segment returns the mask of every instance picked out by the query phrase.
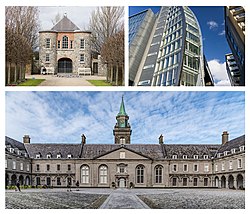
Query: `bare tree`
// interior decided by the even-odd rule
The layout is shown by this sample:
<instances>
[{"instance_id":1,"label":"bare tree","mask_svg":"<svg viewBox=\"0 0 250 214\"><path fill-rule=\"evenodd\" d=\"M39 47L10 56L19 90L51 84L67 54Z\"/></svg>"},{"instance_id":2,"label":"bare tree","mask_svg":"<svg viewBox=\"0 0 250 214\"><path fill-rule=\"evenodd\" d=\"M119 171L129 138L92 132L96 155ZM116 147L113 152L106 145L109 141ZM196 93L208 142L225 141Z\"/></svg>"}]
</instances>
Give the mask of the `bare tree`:
<instances>
[{"instance_id":1,"label":"bare tree","mask_svg":"<svg viewBox=\"0 0 250 214\"><path fill-rule=\"evenodd\" d=\"M98 52L102 51L101 50L102 46L108 38L114 35L121 30L124 26L123 21L124 23L124 7L98 7L97 9L92 12L90 20L89 29L92 33L92 47Z\"/></svg>"}]
</instances>

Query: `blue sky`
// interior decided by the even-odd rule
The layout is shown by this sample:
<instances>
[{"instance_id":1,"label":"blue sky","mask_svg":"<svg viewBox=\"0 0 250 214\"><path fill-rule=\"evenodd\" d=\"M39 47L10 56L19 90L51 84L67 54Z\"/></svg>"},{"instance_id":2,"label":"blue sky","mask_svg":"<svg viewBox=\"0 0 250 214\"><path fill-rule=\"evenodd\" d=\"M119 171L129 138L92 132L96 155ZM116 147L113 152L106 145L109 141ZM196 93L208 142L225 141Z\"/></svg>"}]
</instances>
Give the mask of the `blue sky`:
<instances>
[{"instance_id":1,"label":"blue sky","mask_svg":"<svg viewBox=\"0 0 250 214\"><path fill-rule=\"evenodd\" d=\"M22 141L22 136L29 133L32 143L39 142L55 142L80 143L82 133L87 137L87 143L93 144L97 143L114 144L113 129L116 122L115 118L119 110L122 95L124 95L124 99L126 111L130 118L130 122L132 129L132 143L150 144L149 143L157 144L159 135L163 134L165 143L170 143L187 144L187 143L198 144L221 143L221 133L226 130L230 133L230 140L245 133L245 97L244 92L226 92L6 92L6 135L17 140Z\"/></svg>"},{"instance_id":2,"label":"blue sky","mask_svg":"<svg viewBox=\"0 0 250 214\"><path fill-rule=\"evenodd\" d=\"M228 76L227 78L225 63L225 54L229 53L231 52L225 37L224 22L224 10L223 6L191 6L190 8L196 16L199 22L201 29L203 38L204 52L215 81L216 85L229 85ZM153 7L146 6L142 7L129 7L129 16L148 8L151 8L155 14L158 10L159 12L160 7Z\"/></svg>"}]
</instances>

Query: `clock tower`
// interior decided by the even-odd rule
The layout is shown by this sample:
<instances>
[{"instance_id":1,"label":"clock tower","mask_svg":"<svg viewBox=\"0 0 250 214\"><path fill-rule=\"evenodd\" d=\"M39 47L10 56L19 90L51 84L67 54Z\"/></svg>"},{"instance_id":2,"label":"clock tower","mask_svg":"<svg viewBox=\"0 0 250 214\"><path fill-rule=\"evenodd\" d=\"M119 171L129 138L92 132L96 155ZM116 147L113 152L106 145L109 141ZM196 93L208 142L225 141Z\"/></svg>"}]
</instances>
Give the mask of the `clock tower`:
<instances>
[{"instance_id":1,"label":"clock tower","mask_svg":"<svg viewBox=\"0 0 250 214\"><path fill-rule=\"evenodd\" d=\"M129 122L128 123L129 117L126 112L125 109L123 97L122 96L122 101L120 106L120 110L116 117L116 119L117 121L113 131L114 138L115 144L130 144L130 138L132 130L131 129Z\"/></svg>"}]
</instances>

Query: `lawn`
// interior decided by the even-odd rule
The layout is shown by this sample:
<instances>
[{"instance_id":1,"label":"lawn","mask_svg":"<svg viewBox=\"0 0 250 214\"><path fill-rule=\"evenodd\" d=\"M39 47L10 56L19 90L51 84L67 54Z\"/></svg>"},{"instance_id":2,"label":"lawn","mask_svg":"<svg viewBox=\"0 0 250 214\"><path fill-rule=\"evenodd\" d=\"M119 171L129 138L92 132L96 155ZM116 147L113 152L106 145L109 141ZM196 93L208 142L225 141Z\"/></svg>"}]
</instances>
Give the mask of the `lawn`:
<instances>
[{"instance_id":1,"label":"lawn","mask_svg":"<svg viewBox=\"0 0 250 214\"><path fill-rule=\"evenodd\" d=\"M17 85L20 86L37 86L46 79L30 79L26 80L26 81L19 84Z\"/></svg>"},{"instance_id":2,"label":"lawn","mask_svg":"<svg viewBox=\"0 0 250 214\"><path fill-rule=\"evenodd\" d=\"M109 83L104 80L88 80L88 83L89 81L92 85L97 86L111 86L113 85Z\"/></svg>"}]
</instances>

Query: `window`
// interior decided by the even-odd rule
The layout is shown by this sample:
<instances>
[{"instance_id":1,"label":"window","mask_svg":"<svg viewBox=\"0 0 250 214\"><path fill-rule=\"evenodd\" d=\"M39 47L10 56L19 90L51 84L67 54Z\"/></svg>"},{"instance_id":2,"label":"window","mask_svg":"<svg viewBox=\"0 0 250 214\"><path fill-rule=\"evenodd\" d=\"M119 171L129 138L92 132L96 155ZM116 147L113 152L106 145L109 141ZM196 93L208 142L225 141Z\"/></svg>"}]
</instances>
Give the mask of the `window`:
<instances>
[{"instance_id":1,"label":"window","mask_svg":"<svg viewBox=\"0 0 250 214\"><path fill-rule=\"evenodd\" d=\"M59 177L57 177L57 185L59 185L60 187L61 183L61 178Z\"/></svg>"},{"instance_id":2,"label":"window","mask_svg":"<svg viewBox=\"0 0 250 214\"><path fill-rule=\"evenodd\" d=\"M198 186L198 178L194 178L193 181L193 186Z\"/></svg>"},{"instance_id":3,"label":"window","mask_svg":"<svg viewBox=\"0 0 250 214\"><path fill-rule=\"evenodd\" d=\"M60 49L60 41L61 40L57 41L57 48Z\"/></svg>"},{"instance_id":4,"label":"window","mask_svg":"<svg viewBox=\"0 0 250 214\"><path fill-rule=\"evenodd\" d=\"M177 159L177 155L173 155L172 158L173 159Z\"/></svg>"},{"instance_id":5,"label":"window","mask_svg":"<svg viewBox=\"0 0 250 214\"><path fill-rule=\"evenodd\" d=\"M245 147L246 146L240 146L239 149L240 147L240 151L244 151Z\"/></svg>"},{"instance_id":6,"label":"window","mask_svg":"<svg viewBox=\"0 0 250 214\"><path fill-rule=\"evenodd\" d=\"M229 170L232 170L233 168L232 161L229 161Z\"/></svg>"},{"instance_id":7,"label":"window","mask_svg":"<svg viewBox=\"0 0 250 214\"><path fill-rule=\"evenodd\" d=\"M48 164L46 165L47 171L50 171L50 165Z\"/></svg>"},{"instance_id":8,"label":"window","mask_svg":"<svg viewBox=\"0 0 250 214\"><path fill-rule=\"evenodd\" d=\"M136 182L139 184L144 183L144 166L140 165L141 166L137 166L136 169Z\"/></svg>"},{"instance_id":9,"label":"window","mask_svg":"<svg viewBox=\"0 0 250 214\"><path fill-rule=\"evenodd\" d=\"M13 148L9 148L10 153L13 153L14 151L14 149Z\"/></svg>"},{"instance_id":10,"label":"window","mask_svg":"<svg viewBox=\"0 0 250 214\"><path fill-rule=\"evenodd\" d=\"M222 162L221 169L222 170L224 171L225 169L225 164L223 163Z\"/></svg>"},{"instance_id":11,"label":"window","mask_svg":"<svg viewBox=\"0 0 250 214\"><path fill-rule=\"evenodd\" d=\"M23 163L20 163L20 170L23 171Z\"/></svg>"},{"instance_id":12,"label":"window","mask_svg":"<svg viewBox=\"0 0 250 214\"><path fill-rule=\"evenodd\" d=\"M183 155L183 159L187 159L187 155Z\"/></svg>"},{"instance_id":13,"label":"window","mask_svg":"<svg viewBox=\"0 0 250 214\"><path fill-rule=\"evenodd\" d=\"M199 159L199 156L198 155L194 155L194 159Z\"/></svg>"},{"instance_id":14,"label":"window","mask_svg":"<svg viewBox=\"0 0 250 214\"><path fill-rule=\"evenodd\" d=\"M71 159L69 158L72 158L72 154L68 154L67 157L67 158Z\"/></svg>"},{"instance_id":15,"label":"window","mask_svg":"<svg viewBox=\"0 0 250 214\"><path fill-rule=\"evenodd\" d=\"M120 138L120 144L125 144L125 138Z\"/></svg>"},{"instance_id":16,"label":"window","mask_svg":"<svg viewBox=\"0 0 250 214\"><path fill-rule=\"evenodd\" d=\"M84 54L80 54L80 62L84 62Z\"/></svg>"},{"instance_id":17,"label":"window","mask_svg":"<svg viewBox=\"0 0 250 214\"><path fill-rule=\"evenodd\" d=\"M40 171L40 165L38 163L36 166L36 171Z\"/></svg>"},{"instance_id":18,"label":"window","mask_svg":"<svg viewBox=\"0 0 250 214\"><path fill-rule=\"evenodd\" d=\"M125 153L126 152L122 151L120 153L120 158L123 159L125 158Z\"/></svg>"},{"instance_id":19,"label":"window","mask_svg":"<svg viewBox=\"0 0 250 214\"><path fill-rule=\"evenodd\" d=\"M204 186L208 186L208 178L204 178Z\"/></svg>"},{"instance_id":20,"label":"window","mask_svg":"<svg viewBox=\"0 0 250 214\"><path fill-rule=\"evenodd\" d=\"M172 186L177 186L177 178L175 176L172 180Z\"/></svg>"},{"instance_id":21,"label":"window","mask_svg":"<svg viewBox=\"0 0 250 214\"><path fill-rule=\"evenodd\" d=\"M155 183L162 183L162 168L164 167L160 166L156 166L155 169Z\"/></svg>"},{"instance_id":22,"label":"window","mask_svg":"<svg viewBox=\"0 0 250 214\"><path fill-rule=\"evenodd\" d=\"M224 151L224 156L227 156L228 155L228 151Z\"/></svg>"},{"instance_id":23,"label":"window","mask_svg":"<svg viewBox=\"0 0 250 214\"><path fill-rule=\"evenodd\" d=\"M67 49L68 47L68 37L67 36L63 36L62 41L62 47L63 49Z\"/></svg>"},{"instance_id":24,"label":"window","mask_svg":"<svg viewBox=\"0 0 250 214\"><path fill-rule=\"evenodd\" d=\"M50 48L51 44L51 40L48 38L46 38L46 48Z\"/></svg>"},{"instance_id":25,"label":"window","mask_svg":"<svg viewBox=\"0 0 250 214\"><path fill-rule=\"evenodd\" d=\"M101 167L100 165L99 172L99 180L100 184L106 184L107 182L108 171L107 166L103 165Z\"/></svg>"},{"instance_id":26,"label":"window","mask_svg":"<svg viewBox=\"0 0 250 214\"><path fill-rule=\"evenodd\" d=\"M14 171L16 168L16 161L13 161L12 168Z\"/></svg>"},{"instance_id":27,"label":"window","mask_svg":"<svg viewBox=\"0 0 250 214\"><path fill-rule=\"evenodd\" d=\"M84 39L80 39L80 48L83 49L85 48L85 40Z\"/></svg>"},{"instance_id":28,"label":"window","mask_svg":"<svg viewBox=\"0 0 250 214\"><path fill-rule=\"evenodd\" d=\"M119 173L124 173L125 171L125 166L119 166Z\"/></svg>"},{"instance_id":29,"label":"window","mask_svg":"<svg viewBox=\"0 0 250 214\"><path fill-rule=\"evenodd\" d=\"M177 172L177 164L174 164L172 170L175 172Z\"/></svg>"},{"instance_id":30,"label":"window","mask_svg":"<svg viewBox=\"0 0 250 214\"><path fill-rule=\"evenodd\" d=\"M242 159L238 159L238 168L242 168Z\"/></svg>"},{"instance_id":31,"label":"window","mask_svg":"<svg viewBox=\"0 0 250 214\"><path fill-rule=\"evenodd\" d=\"M57 158L61 158L61 154L57 154Z\"/></svg>"},{"instance_id":32,"label":"window","mask_svg":"<svg viewBox=\"0 0 250 214\"><path fill-rule=\"evenodd\" d=\"M48 54L46 54L45 59L46 62L49 62L50 60L50 55Z\"/></svg>"},{"instance_id":33,"label":"window","mask_svg":"<svg viewBox=\"0 0 250 214\"><path fill-rule=\"evenodd\" d=\"M73 49L73 41L70 41L70 49Z\"/></svg>"},{"instance_id":34,"label":"window","mask_svg":"<svg viewBox=\"0 0 250 214\"><path fill-rule=\"evenodd\" d=\"M219 159L221 157L221 153L218 153L217 156Z\"/></svg>"},{"instance_id":35,"label":"window","mask_svg":"<svg viewBox=\"0 0 250 214\"><path fill-rule=\"evenodd\" d=\"M216 173L218 170L218 166L219 165L215 164L215 169Z\"/></svg>"},{"instance_id":36,"label":"window","mask_svg":"<svg viewBox=\"0 0 250 214\"><path fill-rule=\"evenodd\" d=\"M36 177L36 185L41 185L40 177Z\"/></svg>"},{"instance_id":37,"label":"window","mask_svg":"<svg viewBox=\"0 0 250 214\"><path fill-rule=\"evenodd\" d=\"M209 164L205 163L207 164L204 164L204 170L205 172L209 172Z\"/></svg>"},{"instance_id":38,"label":"window","mask_svg":"<svg viewBox=\"0 0 250 214\"><path fill-rule=\"evenodd\" d=\"M89 167L85 165L85 167L84 165L81 169L82 179L82 183L89 183Z\"/></svg>"},{"instance_id":39,"label":"window","mask_svg":"<svg viewBox=\"0 0 250 214\"><path fill-rule=\"evenodd\" d=\"M57 164L57 171L60 171L60 164Z\"/></svg>"},{"instance_id":40,"label":"window","mask_svg":"<svg viewBox=\"0 0 250 214\"><path fill-rule=\"evenodd\" d=\"M47 158L50 159L52 157L51 154L47 154Z\"/></svg>"},{"instance_id":41,"label":"window","mask_svg":"<svg viewBox=\"0 0 250 214\"><path fill-rule=\"evenodd\" d=\"M188 171L188 166L189 165L185 164L183 166L183 171L186 171L184 172Z\"/></svg>"},{"instance_id":42,"label":"window","mask_svg":"<svg viewBox=\"0 0 250 214\"><path fill-rule=\"evenodd\" d=\"M204 159L208 159L208 155L204 155L204 157L203 155Z\"/></svg>"},{"instance_id":43,"label":"window","mask_svg":"<svg viewBox=\"0 0 250 214\"><path fill-rule=\"evenodd\" d=\"M30 170L30 166L31 165L27 164L27 168L26 168L29 173Z\"/></svg>"},{"instance_id":44,"label":"window","mask_svg":"<svg viewBox=\"0 0 250 214\"><path fill-rule=\"evenodd\" d=\"M231 149L231 154L234 154L236 150L235 149Z\"/></svg>"},{"instance_id":45,"label":"window","mask_svg":"<svg viewBox=\"0 0 250 214\"><path fill-rule=\"evenodd\" d=\"M41 154L39 153L40 154L36 154L36 159L37 159L41 158Z\"/></svg>"},{"instance_id":46,"label":"window","mask_svg":"<svg viewBox=\"0 0 250 214\"><path fill-rule=\"evenodd\" d=\"M71 171L71 166L72 165L68 164L68 171Z\"/></svg>"},{"instance_id":47,"label":"window","mask_svg":"<svg viewBox=\"0 0 250 214\"><path fill-rule=\"evenodd\" d=\"M7 170L8 166L8 162L6 158L5 160L5 167Z\"/></svg>"},{"instance_id":48,"label":"window","mask_svg":"<svg viewBox=\"0 0 250 214\"><path fill-rule=\"evenodd\" d=\"M198 172L198 164L194 164L194 171L197 172Z\"/></svg>"},{"instance_id":49,"label":"window","mask_svg":"<svg viewBox=\"0 0 250 214\"><path fill-rule=\"evenodd\" d=\"M183 186L187 186L187 178L183 178Z\"/></svg>"}]
</instances>

